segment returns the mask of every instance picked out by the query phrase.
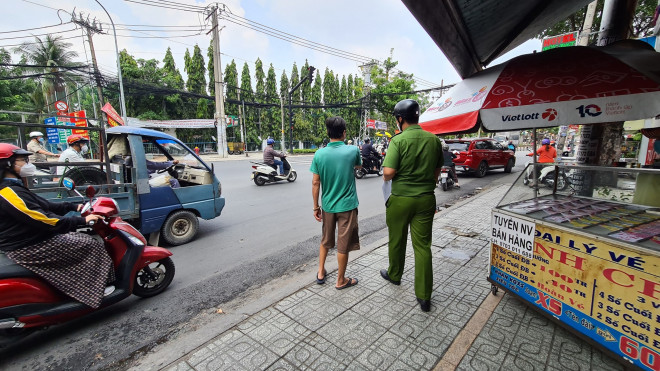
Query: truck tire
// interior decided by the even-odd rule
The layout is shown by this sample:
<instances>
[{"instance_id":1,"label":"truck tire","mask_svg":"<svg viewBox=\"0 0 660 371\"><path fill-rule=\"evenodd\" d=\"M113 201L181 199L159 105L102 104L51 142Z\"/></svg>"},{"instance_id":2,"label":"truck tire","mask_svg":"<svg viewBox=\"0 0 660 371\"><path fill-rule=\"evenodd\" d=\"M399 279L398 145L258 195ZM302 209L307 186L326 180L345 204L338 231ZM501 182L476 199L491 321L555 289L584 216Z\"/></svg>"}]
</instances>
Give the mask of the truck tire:
<instances>
[{"instance_id":1,"label":"truck tire","mask_svg":"<svg viewBox=\"0 0 660 371\"><path fill-rule=\"evenodd\" d=\"M477 178L481 178L485 176L488 170L488 165L486 161L481 161L475 173L475 174Z\"/></svg>"},{"instance_id":2,"label":"truck tire","mask_svg":"<svg viewBox=\"0 0 660 371\"><path fill-rule=\"evenodd\" d=\"M75 182L76 186L99 185L107 183L106 178L106 173L98 168L92 167L77 167L69 169L65 174L64 172L63 177L67 177L71 179Z\"/></svg>"},{"instance_id":3,"label":"truck tire","mask_svg":"<svg viewBox=\"0 0 660 371\"><path fill-rule=\"evenodd\" d=\"M515 160L512 158L510 158L507 162L507 164L505 168L504 167L504 172L507 173L511 173L512 169L513 168L515 164Z\"/></svg>"},{"instance_id":4,"label":"truck tire","mask_svg":"<svg viewBox=\"0 0 660 371\"><path fill-rule=\"evenodd\" d=\"M169 215L161 228L161 236L165 242L173 246L176 246L184 244L192 240L197 234L199 227L199 223L196 215L190 211L186 210L178 210L173 212Z\"/></svg>"}]
</instances>

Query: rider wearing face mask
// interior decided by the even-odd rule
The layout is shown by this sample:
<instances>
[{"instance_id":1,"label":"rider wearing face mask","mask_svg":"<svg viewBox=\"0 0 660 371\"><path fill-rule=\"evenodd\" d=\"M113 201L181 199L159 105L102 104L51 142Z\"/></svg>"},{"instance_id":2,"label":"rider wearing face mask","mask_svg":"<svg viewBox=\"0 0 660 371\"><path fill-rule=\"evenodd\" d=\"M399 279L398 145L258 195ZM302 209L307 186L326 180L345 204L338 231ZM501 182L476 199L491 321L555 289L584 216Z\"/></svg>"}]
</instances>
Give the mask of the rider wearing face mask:
<instances>
[{"instance_id":1,"label":"rider wearing face mask","mask_svg":"<svg viewBox=\"0 0 660 371\"><path fill-rule=\"evenodd\" d=\"M51 152L47 150L44 146L45 141L43 137L43 133L38 131L34 131L29 134L31 139L27 145L27 150L34 153L29 158L31 163L38 162L47 162L47 156L52 157L57 157L58 155ZM50 171L50 167L41 165L37 167Z\"/></svg>"},{"instance_id":2,"label":"rider wearing face mask","mask_svg":"<svg viewBox=\"0 0 660 371\"><path fill-rule=\"evenodd\" d=\"M92 214L84 218L80 216L62 216L72 211L80 211L83 206L65 202L51 202L37 195L24 186L25 182L24 178L34 174L36 167L30 163L28 156L33 153L11 144L0 143L0 249L9 259L31 271L65 294L95 309L100 305L104 294L114 291L114 286L105 287L107 283L114 280L114 271L112 261L104 247L103 243L86 234L74 232L90 221L98 221L102 217Z\"/></svg>"},{"instance_id":3,"label":"rider wearing face mask","mask_svg":"<svg viewBox=\"0 0 660 371\"><path fill-rule=\"evenodd\" d=\"M89 140L82 136L77 134L73 134L67 138L67 143L70 147L63 151L59 158L59 162L81 162L85 161L84 155L90 150L88 146ZM60 166L57 170L57 174L60 175L64 173L67 167Z\"/></svg>"}]
</instances>

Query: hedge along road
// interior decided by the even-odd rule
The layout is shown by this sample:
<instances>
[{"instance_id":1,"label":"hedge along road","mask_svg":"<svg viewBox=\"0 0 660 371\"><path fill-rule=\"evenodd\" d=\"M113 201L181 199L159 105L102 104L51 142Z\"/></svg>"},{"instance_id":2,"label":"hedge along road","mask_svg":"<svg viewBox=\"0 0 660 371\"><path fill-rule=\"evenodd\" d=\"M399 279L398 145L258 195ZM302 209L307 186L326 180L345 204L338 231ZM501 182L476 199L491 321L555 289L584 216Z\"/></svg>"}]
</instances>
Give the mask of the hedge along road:
<instances>
[{"instance_id":1,"label":"hedge along road","mask_svg":"<svg viewBox=\"0 0 660 371\"><path fill-rule=\"evenodd\" d=\"M146 300L133 297L84 318L31 335L19 343L0 351L0 369L121 369L128 364L123 362L131 357L139 358L140 354L159 343L174 338L191 326L188 322L196 316L210 312L253 287L259 286L275 278L294 273L305 264L314 266L317 262L321 225L312 216L310 156L291 156L290 160L299 177L294 183L282 182L258 187L250 180L251 164L246 160L214 162L215 171L221 181L227 203L222 215L214 220L200 222L199 237L187 244L171 248L176 268L176 275L171 286L162 294ZM359 222L361 242L364 246L387 235L380 176L370 175L356 181L359 200ZM484 178L458 174L461 188L446 192L436 189L437 205L451 204L462 196L474 192L475 188L513 182L528 159L520 153L513 174L504 174L501 169L492 171Z\"/></svg>"}]
</instances>

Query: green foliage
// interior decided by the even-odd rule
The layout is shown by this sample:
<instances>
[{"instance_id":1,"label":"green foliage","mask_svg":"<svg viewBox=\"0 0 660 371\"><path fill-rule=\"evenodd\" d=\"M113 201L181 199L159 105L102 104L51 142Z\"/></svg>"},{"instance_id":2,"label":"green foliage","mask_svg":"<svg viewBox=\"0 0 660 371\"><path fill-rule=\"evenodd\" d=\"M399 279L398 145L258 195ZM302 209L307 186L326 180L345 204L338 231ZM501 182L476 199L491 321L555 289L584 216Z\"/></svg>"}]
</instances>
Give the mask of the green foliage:
<instances>
[{"instance_id":1,"label":"green foliage","mask_svg":"<svg viewBox=\"0 0 660 371\"><path fill-rule=\"evenodd\" d=\"M286 74L286 71L283 71L281 76L280 79L280 95L285 98L287 98L288 97L288 93L291 86L289 82L289 80Z\"/></svg>"},{"instance_id":2,"label":"green foliage","mask_svg":"<svg viewBox=\"0 0 660 371\"><path fill-rule=\"evenodd\" d=\"M208 63L207 67L209 80L208 86L208 90L210 95L213 96L215 95L215 79L214 74L213 51L213 40L211 39L209 46L207 50Z\"/></svg>"},{"instance_id":3,"label":"green foliage","mask_svg":"<svg viewBox=\"0 0 660 371\"><path fill-rule=\"evenodd\" d=\"M206 69L201 51L197 43L194 48L193 56L187 64L187 68L186 71L188 75L188 79L186 85L188 91L193 93L202 94L206 94L206 79L205 77Z\"/></svg>"},{"instance_id":4,"label":"green foliage","mask_svg":"<svg viewBox=\"0 0 660 371\"><path fill-rule=\"evenodd\" d=\"M658 4L656 0L638 0L633 18L631 31L631 38L639 38L651 35L652 30L651 23L657 3ZM537 35L537 38L544 38L581 30L585 16L587 6L572 14L567 18L554 24ZM600 29L604 3L604 0L599 0L597 4L596 11L593 22L592 30L595 31Z\"/></svg>"},{"instance_id":5,"label":"green foliage","mask_svg":"<svg viewBox=\"0 0 660 371\"><path fill-rule=\"evenodd\" d=\"M243 112L244 117L245 129L248 141L253 142L260 142L259 138L261 135L261 129L258 124L257 111L252 107L246 106L244 113ZM248 64L244 63L241 75L241 99L250 102L254 101L254 94L252 88L250 70Z\"/></svg>"},{"instance_id":6,"label":"green foliage","mask_svg":"<svg viewBox=\"0 0 660 371\"><path fill-rule=\"evenodd\" d=\"M315 153L318 149L319 148L316 148L312 149L293 149L293 153L296 154L302 154Z\"/></svg>"},{"instance_id":7,"label":"green foliage","mask_svg":"<svg viewBox=\"0 0 660 371\"><path fill-rule=\"evenodd\" d=\"M264 120L267 126L267 136L275 138L280 138L281 134L281 113L279 96L277 90L277 81L275 71L273 66L271 63L267 75L265 87L265 103L277 104L276 108L269 107L265 112Z\"/></svg>"}]
</instances>

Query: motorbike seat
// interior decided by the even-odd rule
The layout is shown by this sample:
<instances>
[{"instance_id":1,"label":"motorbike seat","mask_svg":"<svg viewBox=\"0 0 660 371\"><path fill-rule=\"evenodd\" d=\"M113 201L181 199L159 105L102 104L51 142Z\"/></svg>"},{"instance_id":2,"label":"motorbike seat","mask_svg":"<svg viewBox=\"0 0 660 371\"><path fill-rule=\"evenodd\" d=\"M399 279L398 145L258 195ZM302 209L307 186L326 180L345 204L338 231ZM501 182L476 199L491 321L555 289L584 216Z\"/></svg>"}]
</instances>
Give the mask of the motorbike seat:
<instances>
[{"instance_id":1,"label":"motorbike seat","mask_svg":"<svg viewBox=\"0 0 660 371\"><path fill-rule=\"evenodd\" d=\"M17 264L10 259L3 253L0 252L0 279L10 278L25 277L35 277L36 275L31 271Z\"/></svg>"}]
</instances>

